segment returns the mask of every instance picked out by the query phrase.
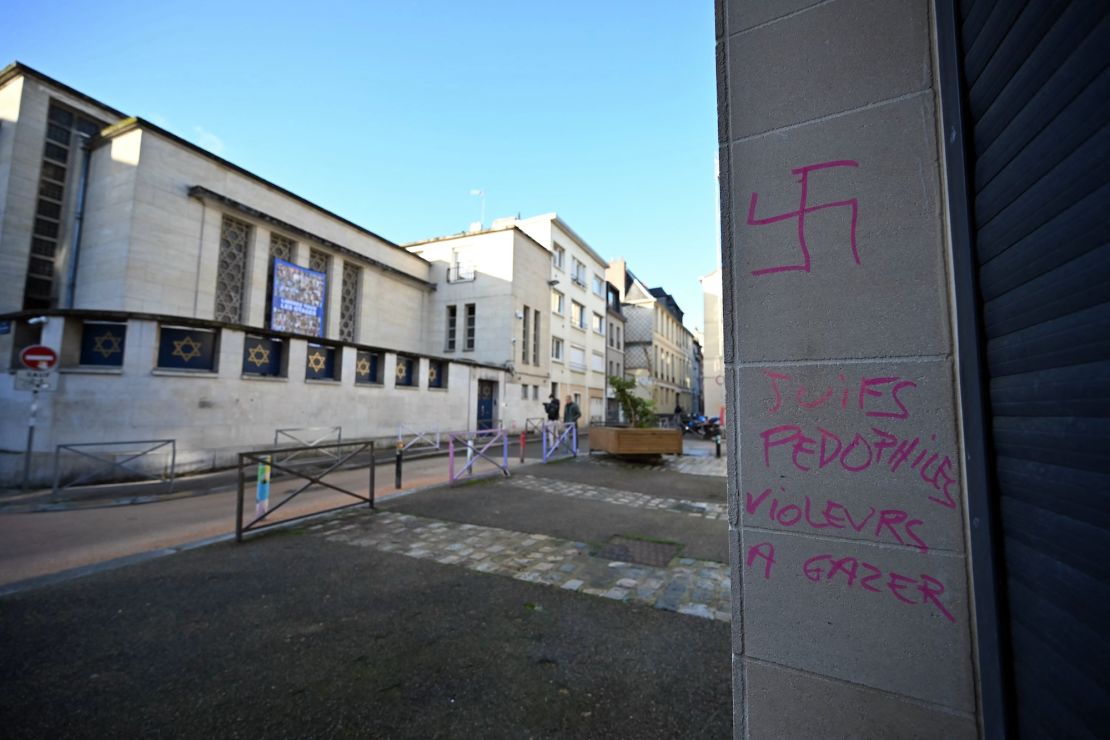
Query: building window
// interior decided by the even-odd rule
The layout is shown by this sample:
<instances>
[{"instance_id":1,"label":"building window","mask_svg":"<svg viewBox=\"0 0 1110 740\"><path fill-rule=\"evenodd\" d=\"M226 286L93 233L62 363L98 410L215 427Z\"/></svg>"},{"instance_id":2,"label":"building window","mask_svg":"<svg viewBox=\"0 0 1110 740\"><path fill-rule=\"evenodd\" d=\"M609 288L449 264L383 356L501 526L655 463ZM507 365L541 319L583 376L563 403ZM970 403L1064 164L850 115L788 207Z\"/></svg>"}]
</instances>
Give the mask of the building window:
<instances>
[{"instance_id":1,"label":"building window","mask_svg":"<svg viewBox=\"0 0 1110 740\"><path fill-rule=\"evenodd\" d=\"M94 136L105 124L81 116L51 102L48 111L48 122L39 182L38 194L23 300L24 308L48 308L53 302L56 247L61 236L65 189L70 153L81 148L75 136L88 138Z\"/></svg>"},{"instance_id":2,"label":"building window","mask_svg":"<svg viewBox=\"0 0 1110 740\"><path fill-rule=\"evenodd\" d=\"M584 348L571 345L570 350L569 363L569 367L573 370L584 372L587 368Z\"/></svg>"},{"instance_id":3,"label":"building window","mask_svg":"<svg viewBox=\"0 0 1110 740\"><path fill-rule=\"evenodd\" d=\"M280 339L248 335L245 339L243 355L242 372L243 376L272 377L284 377L284 342Z\"/></svg>"},{"instance_id":4,"label":"building window","mask_svg":"<svg viewBox=\"0 0 1110 740\"><path fill-rule=\"evenodd\" d=\"M443 389L447 387L447 371L448 363L443 361L429 360L428 383L429 388Z\"/></svg>"},{"instance_id":5,"label":"building window","mask_svg":"<svg viewBox=\"0 0 1110 740\"><path fill-rule=\"evenodd\" d=\"M157 367L165 369L206 372L216 372L216 356L217 334L214 330L184 327L164 326L160 329Z\"/></svg>"},{"instance_id":6,"label":"building window","mask_svg":"<svg viewBox=\"0 0 1110 740\"><path fill-rule=\"evenodd\" d=\"M445 351L450 352L454 352L456 348L457 316L457 305L448 305L446 308L446 328Z\"/></svg>"},{"instance_id":7,"label":"building window","mask_svg":"<svg viewBox=\"0 0 1110 740\"><path fill-rule=\"evenodd\" d=\"M621 327L618 325L616 328L616 349L622 349L621 338Z\"/></svg>"},{"instance_id":8,"label":"building window","mask_svg":"<svg viewBox=\"0 0 1110 740\"><path fill-rule=\"evenodd\" d=\"M358 351L356 356L355 373L355 383L379 385L383 383L382 376L383 358L381 353L369 351Z\"/></svg>"},{"instance_id":9,"label":"building window","mask_svg":"<svg viewBox=\"0 0 1110 740\"><path fill-rule=\"evenodd\" d=\"M415 387L417 383L417 375L416 371L418 364L417 358L398 355L395 372L395 387Z\"/></svg>"},{"instance_id":10,"label":"building window","mask_svg":"<svg viewBox=\"0 0 1110 740\"><path fill-rule=\"evenodd\" d=\"M340 312L340 339L347 341L354 342L356 333L358 298L361 269L355 264L348 262L344 262L343 267Z\"/></svg>"},{"instance_id":11,"label":"building window","mask_svg":"<svg viewBox=\"0 0 1110 740\"><path fill-rule=\"evenodd\" d=\"M552 290L551 307L552 311L560 315L563 315L565 311L565 301L564 294L556 290Z\"/></svg>"},{"instance_id":12,"label":"building window","mask_svg":"<svg viewBox=\"0 0 1110 740\"><path fill-rule=\"evenodd\" d=\"M251 230L251 225L225 215L222 220L217 272L214 317L217 321L232 323L242 323L243 302L248 247Z\"/></svg>"},{"instance_id":13,"label":"building window","mask_svg":"<svg viewBox=\"0 0 1110 740\"><path fill-rule=\"evenodd\" d=\"M551 394L557 398L558 398L558 382L551 382Z\"/></svg>"},{"instance_id":14,"label":"building window","mask_svg":"<svg viewBox=\"0 0 1110 740\"><path fill-rule=\"evenodd\" d=\"M337 355L337 347L325 345L308 344L306 360L305 376L307 380L338 380Z\"/></svg>"},{"instance_id":15,"label":"building window","mask_svg":"<svg viewBox=\"0 0 1110 740\"><path fill-rule=\"evenodd\" d=\"M464 343L464 351L472 351L475 349L476 333L476 304L470 303L465 305L465 322L466 320Z\"/></svg>"},{"instance_id":16,"label":"building window","mask_svg":"<svg viewBox=\"0 0 1110 740\"><path fill-rule=\"evenodd\" d=\"M540 313L537 309L533 314L532 356L533 360L532 364L538 366L540 363L540 346L541 320Z\"/></svg>"},{"instance_id":17,"label":"building window","mask_svg":"<svg viewBox=\"0 0 1110 740\"><path fill-rule=\"evenodd\" d=\"M528 384L521 384L521 400L528 400Z\"/></svg>"},{"instance_id":18,"label":"building window","mask_svg":"<svg viewBox=\"0 0 1110 740\"><path fill-rule=\"evenodd\" d=\"M121 367L123 363L124 349L126 334L126 324L87 321L83 323L79 360L80 366L113 367Z\"/></svg>"},{"instance_id":19,"label":"building window","mask_svg":"<svg viewBox=\"0 0 1110 740\"><path fill-rule=\"evenodd\" d=\"M318 249L312 248L309 255L309 269L316 272L322 273L325 277L325 286L330 286L330 280L328 279L331 257L328 253ZM320 336L325 336L327 333L328 299L326 287L321 301L322 311Z\"/></svg>"},{"instance_id":20,"label":"building window","mask_svg":"<svg viewBox=\"0 0 1110 740\"><path fill-rule=\"evenodd\" d=\"M292 262L295 242L291 239L275 233L271 233L270 238L269 259L268 264L266 298L266 326L272 329L272 323L274 276L275 260L279 259L288 262Z\"/></svg>"},{"instance_id":21,"label":"building window","mask_svg":"<svg viewBox=\"0 0 1110 740\"><path fill-rule=\"evenodd\" d=\"M552 256L552 263L554 267L560 270L564 270L565 258L565 249L557 245L553 247Z\"/></svg>"},{"instance_id":22,"label":"building window","mask_svg":"<svg viewBox=\"0 0 1110 740\"><path fill-rule=\"evenodd\" d=\"M592 289L594 294L600 297L605 297L605 283L604 279L595 273L592 277Z\"/></svg>"},{"instance_id":23,"label":"building window","mask_svg":"<svg viewBox=\"0 0 1110 740\"><path fill-rule=\"evenodd\" d=\"M609 376L613 376L614 374L614 362L612 361L608 361L608 372Z\"/></svg>"},{"instance_id":24,"label":"building window","mask_svg":"<svg viewBox=\"0 0 1110 740\"><path fill-rule=\"evenodd\" d=\"M585 307L581 304L575 301L572 301L571 321L573 326L580 329L585 330L586 326L586 320Z\"/></svg>"},{"instance_id":25,"label":"building window","mask_svg":"<svg viewBox=\"0 0 1110 740\"><path fill-rule=\"evenodd\" d=\"M572 268L571 279L573 283L582 287L586 287L586 266L576 258L572 258Z\"/></svg>"},{"instance_id":26,"label":"building window","mask_svg":"<svg viewBox=\"0 0 1110 740\"><path fill-rule=\"evenodd\" d=\"M530 307L524 306L522 314L522 333L521 360L522 364L528 364L530 351L530 329L531 325L530 316Z\"/></svg>"},{"instance_id":27,"label":"building window","mask_svg":"<svg viewBox=\"0 0 1110 740\"><path fill-rule=\"evenodd\" d=\"M563 340L556 337L552 337L551 350L551 356L554 361L563 361Z\"/></svg>"},{"instance_id":28,"label":"building window","mask_svg":"<svg viewBox=\"0 0 1110 740\"><path fill-rule=\"evenodd\" d=\"M539 394L539 385L532 385L532 400L538 400Z\"/></svg>"},{"instance_id":29,"label":"building window","mask_svg":"<svg viewBox=\"0 0 1110 740\"><path fill-rule=\"evenodd\" d=\"M597 352L592 352L592 362L591 369L596 372L604 373L605 369L605 362L604 355Z\"/></svg>"},{"instance_id":30,"label":"building window","mask_svg":"<svg viewBox=\"0 0 1110 740\"><path fill-rule=\"evenodd\" d=\"M592 323L593 331L604 336L605 332L605 319L601 314L594 313L592 317Z\"/></svg>"}]
</instances>

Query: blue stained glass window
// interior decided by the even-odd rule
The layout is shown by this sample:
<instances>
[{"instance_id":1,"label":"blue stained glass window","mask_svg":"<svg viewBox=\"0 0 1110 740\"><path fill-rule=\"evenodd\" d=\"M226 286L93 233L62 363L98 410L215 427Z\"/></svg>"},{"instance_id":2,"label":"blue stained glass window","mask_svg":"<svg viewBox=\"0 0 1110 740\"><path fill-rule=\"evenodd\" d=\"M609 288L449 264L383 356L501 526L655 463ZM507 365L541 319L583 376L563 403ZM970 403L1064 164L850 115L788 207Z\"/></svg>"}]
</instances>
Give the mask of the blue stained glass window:
<instances>
[{"instance_id":1,"label":"blue stained glass window","mask_svg":"<svg viewBox=\"0 0 1110 740\"><path fill-rule=\"evenodd\" d=\"M443 361L437 361L433 360L429 361L428 384L428 388L447 388L447 371L448 363Z\"/></svg>"},{"instance_id":2,"label":"blue stained glass window","mask_svg":"<svg viewBox=\"0 0 1110 740\"><path fill-rule=\"evenodd\" d=\"M283 365L284 344L282 340L255 336L247 336L244 345L242 373L246 375L269 377L280 377L284 376Z\"/></svg>"},{"instance_id":3,"label":"blue stained glass window","mask_svg":"<svg viewBox=\"0 0 1110 740\"><path fill-rule=\"evenodd\" d=\"M79 364L83 366L120 367L123 363L124 350L126 335L126 324L94 322L83 322Z\"/></svg>"},{"instance_id":4,"label":"blue stained glass window","mask_svg":"<svg viewBox=\"0 0 1110 740\"><path fill-rule=\"evenodd\" d=\"M305 375L306 379L319 380L333 380L337 379L336 368L336 359L337 351L335 347L324 345L309 344L306 359L306 366Z\"/></svg>"},{"instance_id":5,"label":"blue stained glass window","mask_svg":"<svg viewBox=\"0 0 1110 740\"><path fill-rule=\"evenodd\" d=\"M211 372L215 370L216 348L216 333L212 330L192 328L163 326L160 330L158 357L158 368L170 369L194 370Z\"/></svg>"},{"instance_id":6,"label":"blue stained glass window","mask_svg":"<svg viewBox=\"0 0 1110 740\"><path fill-rule=\"evenodd\" d=\"M381 374L382 362L382 357L381 353L369 351L359 351L356 356L355 377L355 382L362 384L380 384L383 382Z\"/></svg>"},{"instance_id":7,"label":"blue stained glass window","mask_svg":"<svg viewBox=\"0 0 1110 740\"><path fill-rule=\"evenodd\" d=\"M396 377L396 381L395 385L399 387L409 387L416 386L417 382L416 375L417 360L415 358L397 355Z\"/></svg>"}]
</instances>

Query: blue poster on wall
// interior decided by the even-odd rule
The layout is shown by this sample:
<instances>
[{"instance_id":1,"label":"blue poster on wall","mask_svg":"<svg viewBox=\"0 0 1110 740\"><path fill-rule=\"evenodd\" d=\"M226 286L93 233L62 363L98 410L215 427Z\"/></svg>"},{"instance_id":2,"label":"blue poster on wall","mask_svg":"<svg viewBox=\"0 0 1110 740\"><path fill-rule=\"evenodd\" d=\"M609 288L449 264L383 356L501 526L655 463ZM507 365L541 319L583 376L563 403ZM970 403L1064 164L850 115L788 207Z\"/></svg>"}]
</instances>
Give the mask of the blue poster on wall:
<instances>
[{"instance_id":1,"label":"blue poster on wall","mask_svg":"<svg viewBox=\"0 0 1110 740\"><path fill-rule=\"evenodd\" d=\"M276 258L274 264L271 329L309 336L323 336L326 293L326 275Z\"/></svg>"}]
</instances>

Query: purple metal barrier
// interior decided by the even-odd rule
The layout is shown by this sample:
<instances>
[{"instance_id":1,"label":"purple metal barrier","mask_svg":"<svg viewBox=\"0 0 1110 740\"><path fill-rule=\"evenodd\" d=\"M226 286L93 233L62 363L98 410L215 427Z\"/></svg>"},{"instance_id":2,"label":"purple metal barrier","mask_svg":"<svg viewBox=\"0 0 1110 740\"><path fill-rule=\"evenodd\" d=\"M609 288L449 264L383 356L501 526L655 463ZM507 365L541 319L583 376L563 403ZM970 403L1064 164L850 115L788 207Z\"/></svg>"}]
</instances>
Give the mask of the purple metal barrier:
<instances>
[{"instance_id":1,"label":"purple metal barrier","mask_svg":"<svg viewBox=\"0 0 1110 740\"><path fill-rule=\"evenodd\" d=\"M473 466L479 458L484 459L497 467L497 471L506 477L510 477L508 455L509 443L508 436L504 429L490 429L446 434L448 442L449 476L451 485L464 475L473 476ZM456 473L455 464L455 442L463 443L467 456L466 462ZM494 444L501 442L501 458L500 462L486 453ZM476 446L484 441L484 445L480 449ZM492 471L489 475L495 475Z\"/></svg>"},{"instance_id":2,"label":"purple metal barrier","mask_svg":"<svg viewBox=\"0 0 1110 740\"><path fill-rule=\"evenodd\" d=\"M562 425L561 430L559 422L545 424L542 431L542 457L544 464L553 459L562 459L566 457L577 457L578 451L577 426L573 424Z\"/></svg>"}]
</instances>

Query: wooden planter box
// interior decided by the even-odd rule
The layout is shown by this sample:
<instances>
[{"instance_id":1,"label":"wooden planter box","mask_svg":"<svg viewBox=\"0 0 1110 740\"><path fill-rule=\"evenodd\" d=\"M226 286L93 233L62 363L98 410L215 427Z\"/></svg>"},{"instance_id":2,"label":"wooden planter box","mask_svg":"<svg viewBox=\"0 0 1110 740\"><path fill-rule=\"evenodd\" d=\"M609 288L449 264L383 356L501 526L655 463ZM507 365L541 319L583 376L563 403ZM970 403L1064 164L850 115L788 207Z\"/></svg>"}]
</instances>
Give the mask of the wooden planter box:
<instances>
[{"instance_id":1,"label":"wooden planter box","mask_svg":"<svg viewBox=\"0 0 1110 740\"><path fill-rule=\"evenodd\" d=\"M591 450L602 451L617 455L642 455L683 454L683 444L681 430L675 429L604 427L591 426L589 432L589 444Z\"/></svg>"}]
</instances>

